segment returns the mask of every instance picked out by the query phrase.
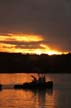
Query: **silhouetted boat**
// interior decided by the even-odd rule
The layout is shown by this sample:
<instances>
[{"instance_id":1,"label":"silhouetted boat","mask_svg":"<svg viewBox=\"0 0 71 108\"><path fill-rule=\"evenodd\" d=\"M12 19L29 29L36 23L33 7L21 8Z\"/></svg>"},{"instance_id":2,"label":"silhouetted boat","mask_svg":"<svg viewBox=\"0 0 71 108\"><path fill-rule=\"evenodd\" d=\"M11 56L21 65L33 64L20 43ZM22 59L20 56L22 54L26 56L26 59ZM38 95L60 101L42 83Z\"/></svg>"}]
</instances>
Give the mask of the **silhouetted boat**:
<instances>
[{"instance_id":1,"label":"silhouetted boat","mask_svg":"<svg viewBox=\"0 0 71 108\"><path fill-rule=\"evenodd\" d=\"M33 90L40 90L44 89L42 90L47 89L52 89L53 87L53 82L51 81L46 82L45 80L45 76L41 77L39 77L38 81L33 75L32 77L34 78L32 82L22 84L18 84L14 85L15 90L16 89L20 89Z\"/></svg>"}]
</instances>

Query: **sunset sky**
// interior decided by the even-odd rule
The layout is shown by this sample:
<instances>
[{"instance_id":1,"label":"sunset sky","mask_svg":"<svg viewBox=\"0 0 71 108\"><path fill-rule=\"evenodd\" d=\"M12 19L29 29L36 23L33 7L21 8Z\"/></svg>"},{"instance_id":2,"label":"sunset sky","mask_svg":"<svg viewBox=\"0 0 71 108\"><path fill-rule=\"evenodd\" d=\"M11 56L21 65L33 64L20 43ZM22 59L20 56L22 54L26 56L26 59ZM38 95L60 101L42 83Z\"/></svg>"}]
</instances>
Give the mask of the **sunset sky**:
<instances>
[{"instance_id":1,"label":"sunset sky","mask_svg":"<svg viewBox=\"0 0 71 108\"><path fill-rule=\"evenodd\" d=\"M0 0L0 52L13 52L30 53L34 53L39 54L43 53L51 55L52 54L59 54L66 53L71 51L71 1L69 0Z\"/></svg>"}]
</instances>

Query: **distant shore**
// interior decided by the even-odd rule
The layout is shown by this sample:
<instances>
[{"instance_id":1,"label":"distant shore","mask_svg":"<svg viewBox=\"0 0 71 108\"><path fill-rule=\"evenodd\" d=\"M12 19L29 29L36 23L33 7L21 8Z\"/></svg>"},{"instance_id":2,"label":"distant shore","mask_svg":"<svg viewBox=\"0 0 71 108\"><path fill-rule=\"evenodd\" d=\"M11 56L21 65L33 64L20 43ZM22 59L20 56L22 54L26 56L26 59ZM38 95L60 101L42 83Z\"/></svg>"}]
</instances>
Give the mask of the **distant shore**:
<instances>
[{"instance_id":1,"label":"distant shore","mask_svg":"<svg viewBox=\"0 0 71 108\"><path fill-rule=\"evenodd\" d=\"M0 73L71 73L71 55L70 53L65 55L64 54L60 55L54 55L50 56L45 54L38 55L32 54L34 55L26 54L16 53L12 53L0 52Z\"/></svg>"}]
</instances>

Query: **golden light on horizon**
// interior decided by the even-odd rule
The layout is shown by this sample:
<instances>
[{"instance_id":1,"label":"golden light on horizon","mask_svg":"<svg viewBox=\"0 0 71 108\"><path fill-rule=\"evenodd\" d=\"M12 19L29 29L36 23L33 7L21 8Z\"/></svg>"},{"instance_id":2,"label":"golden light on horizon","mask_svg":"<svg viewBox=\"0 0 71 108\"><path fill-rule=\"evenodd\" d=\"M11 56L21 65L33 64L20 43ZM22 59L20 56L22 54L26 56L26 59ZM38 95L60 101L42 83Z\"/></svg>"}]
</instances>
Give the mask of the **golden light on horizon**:
<instances>
[{"instance_id":1,"label":"golden light on horizon","mask_svg":"<svg viewBox=\"0 0 71 108\"><path fill-rule=\"evenodd\" d=\"M52 49L50 45L49 47L46 43L44 43L45 38L44 40L43 36L39 35L35 35L31 34L33 35L23 34L9 34L6 36L7 35L4 36L0 35L0 53L1 51L4 52L9 52L13 53L12 52L19 53L23 53L27 54L25 53L34 54L40 54L38 55L42 54L46 54L50 55L57 54L65 54L69 52L62 52L55 49Z\"/></svg>"}]
</instances>

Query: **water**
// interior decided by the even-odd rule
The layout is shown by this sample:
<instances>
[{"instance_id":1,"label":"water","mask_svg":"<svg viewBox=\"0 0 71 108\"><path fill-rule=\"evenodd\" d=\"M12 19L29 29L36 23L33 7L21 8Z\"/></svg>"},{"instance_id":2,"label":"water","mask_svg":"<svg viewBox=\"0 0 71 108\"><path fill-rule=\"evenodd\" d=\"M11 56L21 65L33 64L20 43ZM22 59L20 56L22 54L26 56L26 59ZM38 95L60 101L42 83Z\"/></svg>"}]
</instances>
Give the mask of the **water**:
<instances>
[{"instance_id":1,"label":"water","mask_svg":"<svg viewBox=\"0 0 71 108\"><path fill-rule=\"evenodd\" d=\"M0 91L0 108L71 108L71 74L47 74L46 77L47 81L52 80L54 83L53 91L43 91L37 92L21 90L7 89L3 89L5 90ZM22 74L18 73L20 74L0 74L0 83L4 85L6 85L11 84L9 85L20 83L20 84L27 81L28 82L32 81L31 75L29 74ZM37 77L38 77L36 73L35 75Z\"/></svg>"}]
</instances>

